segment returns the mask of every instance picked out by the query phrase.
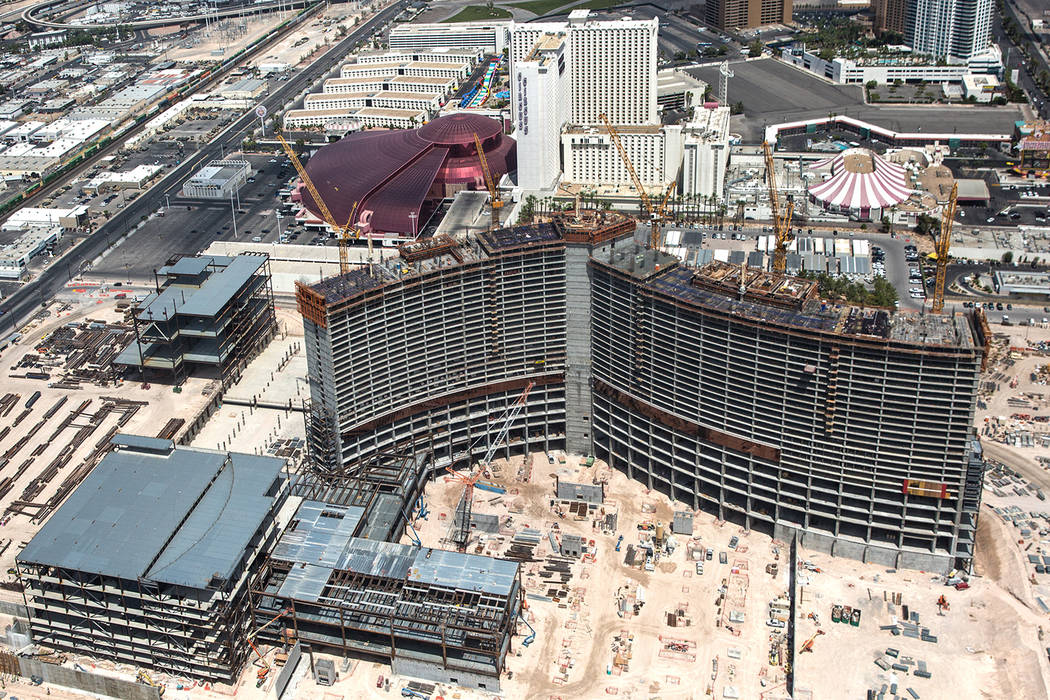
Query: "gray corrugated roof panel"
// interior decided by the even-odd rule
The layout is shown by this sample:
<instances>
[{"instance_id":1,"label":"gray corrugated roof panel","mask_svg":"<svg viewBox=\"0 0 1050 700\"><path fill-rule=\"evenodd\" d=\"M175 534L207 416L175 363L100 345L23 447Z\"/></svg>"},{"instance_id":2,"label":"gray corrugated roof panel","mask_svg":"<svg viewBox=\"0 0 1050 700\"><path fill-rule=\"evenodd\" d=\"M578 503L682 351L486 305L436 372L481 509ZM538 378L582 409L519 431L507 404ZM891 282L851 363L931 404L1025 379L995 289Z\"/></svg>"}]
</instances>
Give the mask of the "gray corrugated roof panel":
<instances>
[{"instance_id":1,"label":"gray corrugated roof panel","mask_svg":"<svg viewBox=\"0 0 1050 700\"><path fill-rule=\"evenodd\" d=\"M334 567L340 560L359 523L365 508L354 506L348 507L329 505L316 501L303 501L296 514L296 526L285 531L271 556L280 560Z\"/></svg>"},{"instance_id":2,"label":"gray corrugated roof panel","mask_svg":"<svg viewBox=\"0 0 1050 700\"><path fill-rule=\"evenodd\" d=\"M179 450L166 457L144 454L129 449L109 453L22 551L19 560L135 580L143 575L154 557L203 492L223 462L223 456Z\"/></svg>"},{"instance_id":3,"label":"gray corrugated roof panel","mask_svg":"<svg viewBox=\"0 0 1050 700\"><path fill-rule=\"evenodd\" d=\"M738 265L743 262L746 258L746 252L739 250L731 250L729 253L729 263L732 264Z\"/></svg>"},{"instance_id":4,"label":"gray corrugated roof panel","mask_svg":"<svg viewBox=\"0 0 1050 700\"><path fill-rule=\"evenodd\" d=\"M457 588L507 596L512 593L516 580L519 566L516 562L488 557L451 551L428 549L418 549L415 557L415 561L407 576L410 581L442 585Z\"/></svg>"},{"instance_id":5,"label":"gray corrugated roof panel","mask_svg":"<svg viewBox=\"0 0 1050 700\"><path fill-rule=\"evenodd\" d=\"M201 316L215 316L229 300L263 267L267 260L265 256L252 256L237 256L223 270L211 274L201 286L178 310L181 314Z\"/></svg>"},{"instance_id":6,"label":"gray corrugated roof panel","mask_svg":"<svg viewBox=\"0 0 1050 700\"><path fill-rule=\"evenodd\" d=\"M330 567L308 564L292 567L280 588L278 594L282 597L311 602L316 601L324 589L333 571Z\"/></svg>"},{"instance_id":7,"label":"gray corrugated roof panel","mask_svg":"<svg viewBox=\"0 0 1050 700\"><path fill-rule=\"evenodd\" d=\"M226 461L226 454L180 447L164 455L128 447L109 453L20 553L18 560L127 579L146 577L155 559L169 569L158 580L176 579L183 585L204 587L214 573L224 574L238 565L243 554L241 531L254 533L265 513L258 503L250 503L244 498L264 496L263 482L269 488L281 466L280 460L242 455L255 461L241 462L239 458L219 473ZM206 578L194 577L206 567ZM265 498L271 506L275 498ZM212 491L213 482L221 487Z\"/></svg>"},{"instance_id":8,"label":"gray corrugated roof panel","mask_svg":"<svg viewBox=\"0 0 1050 700\"><path fill-rule=\"evenodd\" d=\"M173 440L117 433L110 441L110 443L117 446L134 448L157 452L166 453L175 448Z\"/></svg>"},{"instance_id":9,"label":"gray corrugated roof panel","mask_svg":"<svg viewBox=\"0 0 1050 700\"><path fill-rule=\"evenodd\" d=\"M390 539L394 529L401 516L401 498L395 494L388 493L377 496L368 513L367 519L359 531L359 536L366 539L385 540Z\"/></svg>"},{"instance_id":10,"label":"gray corrugated roof panel","mask_svg":"<svg viewBox=\"0 0 1050 700\"><path fill-rule=\"evenodd\" d=\"M186 256L179 259L174 265L162 267L158 271L158 275L181 275L196 276L202 274L212 262L213 258L209 256Z\"/></svg>"},{"instance_id":11,"label":"gray corrugated roof panel","mask_svg":"<svg viewBox=\"0 0 1050 700\"><path fill-rule=\"evenodd\" d=\"M192 289L186 289L181 287L169 286L164 289L158 294L152 294L141 305L138 320L145 322L156 320L163 321L173 318L177 307L182 305L187 297L196 292Z\"/></svg>"},{"instance_id":12,"label":"gray corrugated roof panel","mask_svg":"<svg viewBox=\"0 0 1050 700\"><path fill-rule=\"evenodd\" d=\"M171 540L146 577L151 580L202 589L215 577L228 581L241 562L243 555L274 503L274 498L265 496L279 477L284 461L276 458L234 453L231 467L222 471Z\"/></svg>"},{"instance_id":13,"label":"gray corrugated roof panel","mask_svg":"<svg viewBox=\"0 0 1050 700\"><path fill-rule=\"evenodd\" d=\"M396 543L353 538L336 567L367 575L403 579L410 568L416 548Z\"/></svg>"}]
</instances>

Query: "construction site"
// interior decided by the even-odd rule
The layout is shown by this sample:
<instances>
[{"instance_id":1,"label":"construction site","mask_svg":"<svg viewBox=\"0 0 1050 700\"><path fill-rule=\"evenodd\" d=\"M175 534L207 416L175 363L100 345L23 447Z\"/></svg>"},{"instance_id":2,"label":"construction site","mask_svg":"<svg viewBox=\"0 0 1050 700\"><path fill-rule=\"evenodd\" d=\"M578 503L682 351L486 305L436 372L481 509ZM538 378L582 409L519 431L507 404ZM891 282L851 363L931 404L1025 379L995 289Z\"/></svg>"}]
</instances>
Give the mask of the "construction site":
<instances>
[{"instance_id":1,"label":"construction site","mask_svg":"<svg viewBox=\"0 0 1050 700\"><path fill-rule=\"evenodd\" d=\"M1044 382L1045 341L993 336L981 311L943 314L944 264L940 264L932 315L825 302L813 282L784 275L792 208L769 182L777 245L768 271L714 261L693 269L661 250L660 225L671 188L659 203L641 197L653 227L642 243L629 216L578 209L525 225L501 226L499 198L476 134L474 141L491 198L492 226L474 236L439 236L402 245L397 256L350 267L347 250L356 222L337 223L290 148L288 154L340 245L339 275L296 285L297 313L275 308L265 256L209 256L168 261L151 292L124 302L127 293L75 287L21 331L2 356L17 390L0 398L1 478L9 577L0 596L0 612L13 617L0 666L33 696L82 692L141 700L214 696L340 698L670 698L953 697L975 694L1046 697L1047 662L1039 626L1049 614L1039 518L1031 509L1042 487L994 458L974 433L976 409L1017 407L1013 420L1040 423L1043 394L1012 395L1024 367L1031 385ZM1013 446L1018 435L988 418L985 434ZM946 262L951 216L938 237L938 259ZM150 386L148 358L169 384Z\"/></svg>"}]
</instances>

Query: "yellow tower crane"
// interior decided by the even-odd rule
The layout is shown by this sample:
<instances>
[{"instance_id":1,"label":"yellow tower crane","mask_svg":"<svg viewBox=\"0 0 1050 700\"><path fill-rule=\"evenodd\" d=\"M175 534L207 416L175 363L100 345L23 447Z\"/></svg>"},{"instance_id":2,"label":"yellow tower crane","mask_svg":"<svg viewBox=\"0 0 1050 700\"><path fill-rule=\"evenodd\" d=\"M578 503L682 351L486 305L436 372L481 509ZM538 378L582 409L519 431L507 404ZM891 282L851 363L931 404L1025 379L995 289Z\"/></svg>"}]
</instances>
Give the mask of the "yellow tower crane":
<instances>
[{"instance_id":1,"label":"yellow tower crane","mask_svg":"<svg viewBox=\"0 0 1050 700\"><path fill-rule=\"evenodd\" d=\"M340 274L346 274L349 270L349 258L348 254L349 240L349 231L353 223L357 207L356 201L346 224L342 227L338 224L291 146L279 131L275 134L320 211L323 219L338 237Z\"/></svg>"},{"instance_id":2,"label":"yellow tower crane","mask_svg":"<svg viewBox=\"0 0 1050 700\"><path fill-rule=\"evenodd\" d=\"M946 276L953 222L957 206L957 196L958 186L956 181L953 186L947 203L942 213L940 233L935 245L936 261L936 277L932 308L933 313L941 313L944 305L944 296Z\"/></svg>"},{"instance_id":3,"label":"yellow tower crane","mask_svg":"<svg viewBox=\"0 0 1050 700\"><path fill-rule=\"evenodd\" d=\"M660 225L664 219L664 211L668 200L676 185L674 181L669 186L658 209L654 209L653 205L641 182L624 146L621 141L617 132L604 113L598 115L606 127L611 139L615 145L638 193L644 207L650 218L651 224L651 231L649 247L655 250L659 248L661 241Z\"/></svg>"},{"instance_id":4,"label":"yellow tower crane","mask_svg":"<svg viewBox=\"0 0 1050 700\"><path fill-rule=\"evenodd\" d=\"M500 227L500 210L503 206L503 202L501 198L495 182L492 177L483 148L480 138L475 132L473 136L478 156L482 169L486 185L489 191L490 196L491 218L491 225L494 230Z\"/></svg>"},{"instance_id":5,"label":"yellow tower crane","mask_svg":"<svg viewBox=\"0 0 1050 700\"><path fill-rule=\"evenodd\" d=\"M764 142L763 147L767 176L767 180L775 233L775 245L773 263L773 271L783 274L786 270L786 248L790 238L791 221L793 213L793 202L789 200L783 212L780 211L779 198L775 177L774 160L769 142Z\"/></svg>"}]
</instances>

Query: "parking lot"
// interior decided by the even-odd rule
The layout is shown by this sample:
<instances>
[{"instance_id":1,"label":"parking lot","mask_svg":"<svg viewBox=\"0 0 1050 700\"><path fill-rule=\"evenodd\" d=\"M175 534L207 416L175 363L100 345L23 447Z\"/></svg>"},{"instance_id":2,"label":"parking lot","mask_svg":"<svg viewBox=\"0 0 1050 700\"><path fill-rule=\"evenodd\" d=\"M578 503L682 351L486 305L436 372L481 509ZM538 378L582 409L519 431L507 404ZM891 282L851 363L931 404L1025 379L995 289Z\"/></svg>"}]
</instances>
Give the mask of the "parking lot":
<instances>
[{"instance_id":1,"label":"parking lot","mask_svg":"<svg viewBox=\"0 0 1050 700\"><path fill-rule=\"evenodd\" d=\"M734 77L729 80L729 103L743 103L745 114L734 118L733 127L748 141L761 141L765 125L823 117L832 113L844 115L871 122L891 130L909 132L934 131L949 123L952 130L961 133L1012 133L1014 122L1022 117L1019 108L1014 105L998 107L950 106L889 106L864 104L862 86L833 84L805 71L775 59L763 59L731 62ZM718 85L718 66L713 64L687 70L690 74L712 85Z\"/></svg>"},{"instance_id":2,"label":"parking lot","mask_svg":"<svg viewBox=\"0 0 1050 700\"><path fill-rule=\"evenodd\" d=\"M254 171L251 180L242 187L238 196L239 206L235 225L233 215L234 208L229 200L184 199L177 187L167 193L170 207L163 207L137 230L93 267L88 275L92 277L137 280L150 279L154 270L175 254L195 254L215 240L270 242L278 239L278 210L280 201L275 194L296 175L284 154L246 156ZM293 221L287 216L280 220L281 232L285 231Z\"/></svg>"}]
</instances>

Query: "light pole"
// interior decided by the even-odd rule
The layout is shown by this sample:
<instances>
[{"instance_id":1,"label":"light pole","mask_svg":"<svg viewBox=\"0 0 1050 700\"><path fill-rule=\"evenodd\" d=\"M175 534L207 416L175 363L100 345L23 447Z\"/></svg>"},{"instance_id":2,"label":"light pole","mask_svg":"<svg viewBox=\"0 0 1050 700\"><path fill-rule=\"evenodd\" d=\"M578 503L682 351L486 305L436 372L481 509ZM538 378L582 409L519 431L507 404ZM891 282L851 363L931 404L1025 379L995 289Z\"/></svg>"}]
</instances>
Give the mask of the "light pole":
<instances>
[{"instance_id":1,"label":"light pole","mask_svg":"<svg viewBox=\"0 0 1050 700\"><path fill-rule=\"evenodd\" d=\"M230 194L231 214L233 226L233 229L235 240L238 236L236 216L237 213L234 204L234 198L232 190Z\"/></svg>"},{"instance_id":2,"label":"light pole","mask_svg":"<svg viewBox=\"0 0 1050 700\"><path fill-rule=\"evenodd\" d=\"M165 201L166 203L165 207L165 211L166 211L171 208L170 207L170 200L169 195L165 194Z\"/></svg>"},{"instance_id":3,"label":"light pole","mask_svg":"<svg viewBox=\"0 0 1050 700\"><path fill-rule=\"evenodd\" d=\"M416 237L416 221L418 214L413 211L408 214L409 217L412 223L412 236L414 240Z\"/></svg>"},{"instance_id":4,"label":"light pole","mask_svg":"<svg viewBox=\"0 0 1050 700\"><path fill-rule=\"evenodd\" d=\"M278 242L282 237L281 222L283 217L280 211L275 209L275 216L276 220L278 237Z\"/></svg>"}]
</instances>

